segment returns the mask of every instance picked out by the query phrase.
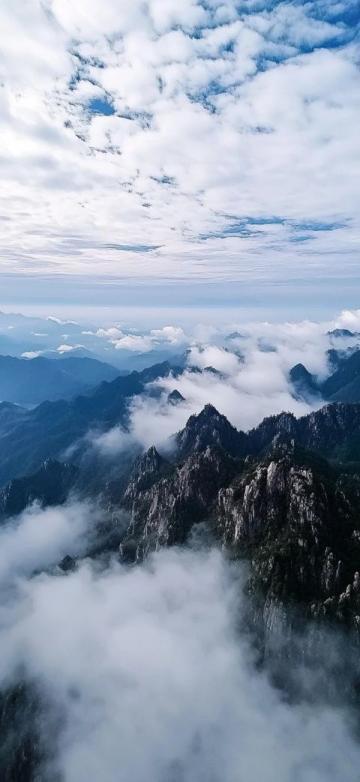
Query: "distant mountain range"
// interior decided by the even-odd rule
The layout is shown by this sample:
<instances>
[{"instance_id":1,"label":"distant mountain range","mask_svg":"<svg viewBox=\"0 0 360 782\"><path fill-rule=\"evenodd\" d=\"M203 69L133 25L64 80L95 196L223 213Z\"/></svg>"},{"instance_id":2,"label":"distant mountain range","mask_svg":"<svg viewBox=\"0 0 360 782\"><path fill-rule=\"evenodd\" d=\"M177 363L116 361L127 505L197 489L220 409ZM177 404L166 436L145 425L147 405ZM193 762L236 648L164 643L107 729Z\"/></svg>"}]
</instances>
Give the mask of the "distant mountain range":
<instances>
[{"instance_id":1,"label":"distant mountain range","mask_svg":"<svg viewBox=\"0 0 360 782\"><path fill-rule=\"evenodd\" d=\"M12 479L37 471L44 460L51 458L63 458L65 450L89 433L90 429L106 430L117 424L125 421L129 401L134 397L144 392L147 383L170 373L171 367L168 361L145 370L118 377L110 382L105 381L89 394L77 396L69 400L47 401L30 410L5 402L0 405L0 486Z\"/></svg>"},{"instance_id":2,"label":"distant mountain range","mask_svg":"<svg viewBox=\"0 0 360 782\"><path fill-rule=\"evenodd\" d=\"M64 358L50 359L42 356L29 359L22 359L11 356L0 356L0 401L10 402L22 405L37 405L44 401L49 401L67 398L86 392L103 381L111 381L121 374L119 370L108 364L92 358L71 356Z\"/></svg>"},{"instance_id":3,"label":"distant mountain range","mask_svg":"<svg viewBox=\"0 0 360 782\"><path fill-rule=\"evenodd\" d=\"M18 398L26 396L31 399L51 393L62 398L66 389L70 397L46 401L31 410L6 402L0 403L0 487L12 479L37 471L46 459L64 459L68 448L73 446L92 430L105 431L117 424L126 424L129 403L134 396L144 393L148 382L172 373L181 374L183 366L175 368L167 361L142 371L116 377L118 370L92 359L69 357L55 361L42 358L27 360L0 357L0 388L7 385ZM346 357L336 351L330 358L335 369L328 379L321 383L300 364L291 369L290 378L295 394L301 398L360 403L360 350ZM359 446L354 419L358 411L355 406L348 409L346 425L350 428L343 431L333 420L329 426L334 436L332 456L347 461L360 461ZM283 414L282 419L295 436L306 426L306 419L296 420L292 415ZM228 452L232 453L234 443L250 435L229 432ZM272 426L272 419L268 419L251 438L260 437L261 432ZM181 402L181 394L172 392L167 400L169 404ZM80 387L87 391L74 396L71 392ZM327 443L317 449L329 455ZM107 380L94 388L90 387L105 376ZM16 377L25 379L16 386Z\"/></svg>"}]
</instances>

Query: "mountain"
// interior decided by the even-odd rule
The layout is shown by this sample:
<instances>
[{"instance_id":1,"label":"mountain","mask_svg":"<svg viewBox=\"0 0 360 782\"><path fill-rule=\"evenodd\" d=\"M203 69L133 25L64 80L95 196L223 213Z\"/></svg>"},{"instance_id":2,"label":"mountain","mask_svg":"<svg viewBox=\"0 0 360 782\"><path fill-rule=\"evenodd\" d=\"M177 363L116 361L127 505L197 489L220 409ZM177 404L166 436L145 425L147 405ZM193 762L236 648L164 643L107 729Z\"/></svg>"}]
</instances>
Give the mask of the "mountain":
<instances>
[{"instance_id":1,"label":"mountain","mask_svg":"<svg viewBox=\"0 0 360 782\"><path fill-rule=\"evenodd\" d=\"M290 370L289 377L297 396L304 399L308 399L319 396L319 388L315 377L310 373L308 371L303 364L299 363Z\"/></svg>"},{"instance_id":2,"label":"mountain","mask_svg":"<svg viewBox=\"0 0 360 782\"><path fill-rule=\"evenodd\" d=\"M32 359L21 359L10 356L0 356L0 400L16 403L22 405L35 405L47 400L53 400L72 397L77 394L84 393L101 382L114 380L119 374L118 370L110 365L92 358L71 356L64 358L51 359L40 356Z\"/></svg>"},{"instance_id":3,"label":"mountain","mask_svg":"<svg viewBox=\"0 0 360 782\"><path fill-rule=\"evenodd\" d=\"M350 331L349 329L343 328L336 328L332 330L327 332L328 335L331 336L335 338L341 338L345 337L346 338L359 336L359 334L355 332Z\"/></svg>"},{"instance_id":4,"label":"mountain","mask_svg":"<svg viewBox=\"0 0 360 782\"><path fill-rule=\"evenodd\" d=\"M70 491L74 488L79 471L74 465L58 462L54 460L46 460L35 474L12 480L7 486L0 491L0 519L19 514L35 501L44 506L59 505L66 501Z\"/></svg>"},{"instance_id":5,"label":"mountain","mask_svg":"<svg viewBox=\"0 0 360 782\"><path fill-rule=\"evenodd\" d=\"M172 367L166 362L139 372L134 372L126 376L121 376L110 382L103 382L91 393L74 397L70 400L46 401L30 411L14 405L0 405L0 486L17 477L36 472L44 461L50 458L61 458L68 447L73 446L93 429L99 431L107 430L116 424L125 422L128 403L131 398L144 392L147 383L170 373Z\"/></svg>"},{"instance_id":6,"label":"mountain","mask_svg":"<svg viewBox=\"0 0 360 782\"><path fill-rule=\"evenodd\" d=\"M359 678L358 646L360 627L360 405L331 404L298 420L288 412L268 418L248 433L238 432L213 406L207 405L199 415L191 416L183 430L176 435L170 458L166 458L153 447L136 459L123 488L105 484L102 497L104 516L85 556L94 558L117 554L124 563L140 562L152 551L166 546L185 545L204 528L233 563L246 562L246 579L238 583L248 596L241 625L253 641L260 664L265 663L275 682L291 697L292 670L307 670L324 638L323 633L336 626L341 629L346 657L340 671L336 664L327 686L335 702L345 687L355 705ZM0 723L4 741L0 756L0 767L9 768L8 780L34 780L50 748L41 746L37 721L44 712L44 696L37 691L35 680L10 684L0 695ZM146 373L137 373L101 386L94 394L71 403L47 403L34 411L38 435L39 422L51 439L65 421L71 422L74 409L87 427L93 415L101 415L104 422L114 421L124 410L131 394L140 393L147 381L170 370L162 364ZM19 512L35 499L44 504L62 503L79 482L79 471L70 465L48 460L32 476L12 481L0 494L0 512L4 516ZM56 578L78 567L70 554L57 563ZM3 410L4 417L29 416L29 412L7 405ZM356 453L358 464L343 464L342 456Z\"/></svg>"},{"instance_id":7,"label":"mountain","mask_svg":"<svg viewBox=\"0 0 360 782\"><path fill-rule=\"evenodd\" d=\"M194 415L190 417L185 428L177 434L175 440L178 453L181 457L185 457L190 453L196 451L203 450L209 445L218 445L232 455L238 454L244 446L244 440L246 437L243 432L238 432L229 422L226 417L222 415L212 405L207 404L198 416Z\"/></svg>"},{"instance_id":8,"label":"mountain","mask_svg":"<svg viewBox=\"0 0 360 782\"><path fill-rule=\"evenodd\" d=\"M176 389L173 390L173 391L168 394L167 401L172 405L176 405L184 401L186 401L185 400L182 394Z\"/></svg>"},{"instance_id":9,"label":"mountain","mask_svg":"<svg viewBox=\"0 0 360 782\"><path fill-rule=\"evenodd\" d=\"M357 351L341 362L337 370L322 384L321 389L324 398L329 400L347 402L358 402L360 399L360 350Z\"/></svg>"},{"instance_id":10,"label":"mountain","mask_svg":"<svg viewBox=\"0 0 360 782\"><path fill-rule=\"evenodd\" d=\"M331 369L331 374L325 381L319 382L314 375L310 374L304 365L298 364L290 369L289 379L296 396L308 400L312 398L321 397L326 401L347 403L360 402L360 350L346 353L332 349L328 351L328 362Z\"/></svg>"},{"instance_id":11,"label":"mountain","mask_svg":"<svg viewBox=\"0 0 360 782\"><path fill-rule=\"evenodd\" d=\"M342 448L347 436L355 429L360 433L360 407L332 405L297 421L287 413L266 420L256 429L238 439L231 425L210 405L197 416L192 416L176 440L178 448L171 463L166 461L152 448L136 464L120 503L130 514L130 523L121 545L121 554L126 559L141 560L149 551L164 546L185 543L196 525L206 519L215 537L234 558L247 559L250 564L248 590L253 597L256 610L252 619L270 642L274 628L287 607L297 607L302 618L336 622L358 631L360 624L360 472L345 472L341 463L330 463L316 452L334 453Z\"/></svg>"}]
</instances>

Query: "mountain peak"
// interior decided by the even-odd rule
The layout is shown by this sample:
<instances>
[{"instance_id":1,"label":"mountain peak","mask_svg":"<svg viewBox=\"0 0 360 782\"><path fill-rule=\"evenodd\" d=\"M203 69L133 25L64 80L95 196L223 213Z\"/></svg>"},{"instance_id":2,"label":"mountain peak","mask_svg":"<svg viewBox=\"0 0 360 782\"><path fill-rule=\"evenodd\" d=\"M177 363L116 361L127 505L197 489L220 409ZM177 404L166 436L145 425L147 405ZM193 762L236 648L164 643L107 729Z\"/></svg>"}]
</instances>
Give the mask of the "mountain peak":
<instances>
[{"instance_id":1,"label":"mountain peak","mask_svg":"<svg viewBox=\"0 0 360 782\"><path fill-rule=\"evenodd\" d=\"M207 403L203 408L201 412L197 415L198 419L200 419L206 417L214 417L221 418L228 423L229 423L225 416L219 413L219 411L211 403Z\"/></svg>"},{"instance_id":2,"label":"mountain peak","mask_svg":"<svg viewBox=\"0 0 360 782\"><path fill-rule=\"evenodd\" d=\"M212 404L208 403L204 407L199 414L190 416L184 429L176 435L176 441L178 452L181 457L185 457L194 451L204 450L207 446L218 446L233 456L238 455L242 452L242 446L245 435L235 429L224 415L220 413Z\"/></svg>"},{"instance_id":3,"label":"mountain peak","mask_svg":"<svg viewBox=\"0 0 360 782\"><path fill-rule=\"evenodd\" d=\"M298 363L291 369L289 374L290 380L294 388L296 395L302 398L306 399L310 397L317 396L319 392L316 379L307 369L302 363Z\"/></svg>"},{"instance_id":4,"label":"mountain peak","mask_svg":"<svg viewBox=\"0 0 360 782\"><path fill-rule=\"evenodd\" d=\"M168 466L168 462L161 456L154 445L143 454L137 458L133 467L128 486L124 496L125 504L130 502L136 497L138 492L146 490L165 472Z\"/></svg>"},{"instance_id":5,"label":"mountain peak","mask_svg":"<svg viewBox=\"0 0 360 782\"><path fill-rule=\"evenodd\" d=\"M170 404L175 405L185 400L182 394L176 389L174 389L174 390L170 392L167 398L167 400Z\"/></svg>"}]
</instances>

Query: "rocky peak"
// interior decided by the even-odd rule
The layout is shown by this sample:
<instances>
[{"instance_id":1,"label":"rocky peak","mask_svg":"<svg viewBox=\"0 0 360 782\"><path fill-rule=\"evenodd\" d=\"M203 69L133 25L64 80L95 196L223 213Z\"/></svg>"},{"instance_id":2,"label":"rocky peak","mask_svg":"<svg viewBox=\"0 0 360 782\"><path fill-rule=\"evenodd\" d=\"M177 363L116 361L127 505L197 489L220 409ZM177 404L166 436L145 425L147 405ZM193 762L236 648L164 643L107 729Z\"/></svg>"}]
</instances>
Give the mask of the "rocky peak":
<instances>
[{"instance_id":1,"label":"rocky peak","mask_svg":"<svg viewBox=\"0 0 360 782\"><path fill-rule=\"evenodd\" d=\"M144 454L137 458L133 467L128 484L124 496L124 503L127 504L132 501L139 493L150 488L153 483L159 479L170 465L159 453L155 446L151 446Z\"/></svg>"},{"instance_id":2,"label":"rocky peak","mask_svg":"<svg viewBox=\"0 0 360 782\"><path fill-rule=\"evenodd\" d=\"M168 394L167 400L170 404L175 405L176 405L185 400L182 394L176 389L173 390L173 391Z\"/></svg>"},{"instance_id":3,"label":"rocky peak","mask_svg":"<svg viewBox=\"0 0 360 782\"><path fill-rule=\"evenodd\" d=\"M220 414L216 408L208 403L198 415L192 415L189 419L184 429L176 435L176 442L178 453L181 458L185 457L195 451L205 450L207 446L218 446L228 453L234 456L241 454L244 441L246 437L242 432L238 432L230 423L224 415Z\"/></svg>"},{"instance_id":4,"label":"rocky peak","mask_svg":"<svg viewBox=\"0 0 360 782\"><path fill-rule=\"evenodd\" d=\"M248 437L248 445L247 443L248 452L259 453L263 450L269 447L276 437L289 438L295 438L297 431L297 421L295 417L292 413L283 412L283 413L265 418L259 426L249 432Z\"/></svg>"},{"instance_id":5,"label":"rocky peak","mask_svg":"<svg viewBox=\"0 0 360 782\"><path fill-rule=\"evenodd\" d=\"M297 396L307 399L308 398L319 395L319 391L315 377L309 372L303 364L299 363L290 369L289 378Z\"/></svg>"},{"instance_id":6,"label":"rocky peak","mask_svg":"<svg viewBox=\"0 0 360 782\"><path fill-rule=\"evenodd\" d=\"M351 459L359 459L360 451L360 404L353 404L334 403L324 406L319 410L299 419L297 423L297 440L306 448L320 452L327 456L337 456L338 451L343 457Z\"/></svg>"},{"instance_id":7,"label":"rocky peak","mask_svg":"<svg viewBox=\"0 0 360 782\"><path fill-rule=\"evenodd\" d=\"M193 451L184 462L160 474L149 484L137 484L130 483L124 495L123 503L132 516L127 534L121 545L121 551L128 559L129 553L137 559L141 558L150 550L165 546L184 543L193 525L207 518L216 499L217 493L222 486L226 486L234 476L238 467L238 461L233 459L220 448L208 446L200 451Z\"/></svg>"}]
</instances>

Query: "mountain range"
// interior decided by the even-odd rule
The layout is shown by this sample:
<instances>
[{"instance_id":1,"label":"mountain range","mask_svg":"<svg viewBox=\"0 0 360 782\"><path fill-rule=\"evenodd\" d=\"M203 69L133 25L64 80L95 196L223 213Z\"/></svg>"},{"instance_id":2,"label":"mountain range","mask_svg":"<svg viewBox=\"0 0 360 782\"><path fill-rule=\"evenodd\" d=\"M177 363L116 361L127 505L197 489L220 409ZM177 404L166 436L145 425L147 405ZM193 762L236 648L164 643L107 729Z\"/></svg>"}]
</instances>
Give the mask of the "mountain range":
<instances>
[{"instance_id":1,"label":"mountain range","mask_svg":"<svg viewBox=\"0 0 360 782\"><path fill-rule=\"evenodd\" d=\"M360 670L358 659L360 624L360 403L333 402L299 419L287 412L265 418L258 426L247 432L239 431L209 403L199 414L190 416L184 428L173 437L172 447L162 454L153 446L135 459L130 451L118 465L118 475L83 473L84 466L62 460L64 451L93 427L105 428L126 420L129 401L145 391L148 382L166 376L173 370L167 362L102 384L90 394L56 402L46 402L31 411L5 402L0 407L1 456L0 525L6 525L34 501L45 507L65 503L72 497L97 501L104 518L91 537L85 555L93 560L110 554L130 566L139 563L153 551L170 546L184 546L194 540L213 541L233 563L246 562L247 574L244 588L248 598L244 629L250 634L260 657L281 687L291 691L291 681L285 682L283 660L290 680L293 661L310 663L317 653L319 633L337 627L346 635L347 665L344 672L336 669L328 685L332 699L347 687L353 703L358 703ZM5 780L33 781L42 758L35 728L41 709L35 687L21 682L0 695L0 725L5 743L4 757L12 757ZM70 551L58 564L57 573L65 575L77 568L77 561ZM313 629L304 646L299 646L301 631L310 625ZM182 401L176 393L167 403L177 404ZM15 734L11 726L19 725Z\"/></svg>"},{"instance_id":2,"label":"mountain range","mask_svg":"<svg viewBox=\"0 0 360 782\"><path fill-rule=\"evenodd\" d=\"M112 381L121 374L119 370L106 363L97 360L93 358L71 356L63 358L51 359L41 356L30 359L7 356L0 356L0 400L21 405L37 405L44 401L50 401L69 398L86 392L103 381Z\"/></svg>"},{"instance_id":3,"label":"mountain range","mask_svg":"<svg viewBox=\"0 0 360 782\"><path fill-rule=\"evenodd\" d=\"M10 403L0 403L0 486L12 479L37 471L45 459L52 458L61 458L66 450L80 441L91 429L106 430L119 423L125 422L129 400L144 392L147 384L151 381L169 374L172 369L168 361L145 370L118 377L110 382L104 381L90 393L77 396L69 400L47 401L30 410Z\"/></svg>"},{"instance_id":4,"label":"mountain range","mask_svg":"<svg viewBox=\"0 0 360 782\"><path fill-rule=\"evenodd\" d=\"M282 600L299 602L306 617L329 617L357 628L360 621L360 405L335 403L299 419L285 413L265 419L259 426L247 433L239 432L211 405L205 406L201 413L190 417L185 428L176 435L171 458L161 455L154 446L136 460L124 483L105 482L102 488L102 502L115 513L123 509L129 513L129 523L121 541L121 555L128 561L139 561L153 549L186 542L194 526L203 521L209 523L213 534L235 556L251 558L251 587L258 596L263 595L263 621L271 624L271 613ZM46 461L34 475L12 481L0 493L0 508L3 518L22 510L34 499L45 505L64 502L70 490L82 486L77 468L57 461ZM144 376L131 377L132 389L144 382ZM152 372L165 372L167 367L160 367ZM103 387L109 395L111 384ZM123 386L122 403L126 400Z\"/></svg>"}]
</instances>

